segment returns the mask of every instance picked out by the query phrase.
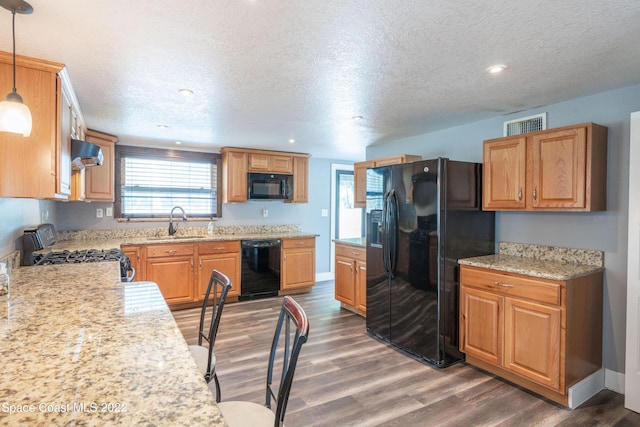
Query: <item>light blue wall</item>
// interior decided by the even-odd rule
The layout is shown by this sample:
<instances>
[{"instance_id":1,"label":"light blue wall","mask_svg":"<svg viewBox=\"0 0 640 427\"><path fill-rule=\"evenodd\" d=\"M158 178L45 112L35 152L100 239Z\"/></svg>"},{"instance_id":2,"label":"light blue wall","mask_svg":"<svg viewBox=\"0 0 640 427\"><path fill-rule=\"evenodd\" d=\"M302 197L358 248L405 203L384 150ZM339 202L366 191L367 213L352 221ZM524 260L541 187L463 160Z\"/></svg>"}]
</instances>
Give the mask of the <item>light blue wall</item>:
<instances>
[{"instance_id":1,"label":"light blue wall","mask_svg":"<svg viewBox=\"0 0 640 427\"><path fill-rule=\"evenodd\" d=\"M286 204L281 201L268 201L264 202L252 201L240 204L222 204L222 218L216 221L217 225L224 226L247 225L299 225L303 232L317 234L316 245L316 273L326 273L331 271L330 248L331 241L330 232L330 217L321 217L322 209L330 210L330 194L331 164L338 161L310 157L309 163L309 202L304 204ZM58 230L79 230L132 228L149 227L153 228L167 226L167 221L141 222L124 223L116 221L112 218L96 218L96 208L113 207L112 203L55 202L57 220L55 224ZM193 222L195 226L206 226L207 222ZM262 209L268 209L268 217L262 216Z\"/></svg>"},{"instance_id":2,"label":"light blue wall","mask_svg":"<svg viewBox=\"0 0 640 427\"><path fill-rule=\"evenodd\" d=\"M544 112L548 113L548 128L552 128L586 122L594 122L608 127L607 192L607 211L594 213L553 213L499 212L496 217L496 240L599 250L605 251L605 267L603 364L605 368L624 373L627 250L629 125L631 112L640 111L640 85L585 97L505 116L501 116L440 131L369 147L366 156L370 159L397 154L417 154L427 158L442 156L457 160L482 162L482 140L501 136L504 121Z\"/></svg>"},{"instance_id":3,"label":"light blue wall","mask_svg":"<svg viewBox=\"0 0 640 427\"><path fill-rule=\"evenodd\" d=\"M55 202L51 201L33 199L3 198L0 197L0 256L4 256L21 247L21 238L24 229L40 224L42 222L55 222Z\"/></svg>"}]
</instances>

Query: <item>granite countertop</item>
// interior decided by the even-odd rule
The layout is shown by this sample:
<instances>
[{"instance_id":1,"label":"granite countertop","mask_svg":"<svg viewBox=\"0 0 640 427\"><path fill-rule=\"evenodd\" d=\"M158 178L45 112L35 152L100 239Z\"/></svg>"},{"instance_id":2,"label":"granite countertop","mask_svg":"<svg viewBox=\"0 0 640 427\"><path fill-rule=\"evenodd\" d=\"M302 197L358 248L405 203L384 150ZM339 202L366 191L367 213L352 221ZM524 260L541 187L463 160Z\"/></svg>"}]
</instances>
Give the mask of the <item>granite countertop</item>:
<instances>
[{"instance_id":1,"label":"granite countertop","mask_svg":"<svg viewBox=\"0 0 640 427\"><path fill-rule=\"evenodd\" d=\"M342 244L350 246L358 247L362 248L366 247L366 238L364 237L357 237L359 238L354 238L336 239L332 240L336 243Z\"/></svg>"},{"instance_id":2,"label":"granite countertop","mask_svg":"<svg viewBox=\"0 0 640 427\"><path fill-rule=\"evenodd\" d=\"M599 251L556 247L504 242L500 242L500 253L496 254L457 260L460 264L548 279L564 281L603 271L604 267L603 252Z\"/></svg>"},{"instance_id":3,"label":"granite countertop","mask_svg":"<svg viewBox=\"0 0 640 427\"><path fill-rule=\"evenodd\" d=\"M92 263L89 276L86 264L69 264L18 268L12 272L10 301L0 300L1 373L0 378L0 424L39 426L60 425L127 425L226 426L212 394L198 369L185 341L156 285L149 282L125 283L119 282L119 268L117 262Z\"/></svg>"},{"instance_id":4,"label":"granite countertop","mask_svg":"<svg viewBox=\"0 0 640 427\"><path fill-rule=\"evenodd\" d=\"M139 245L159 244L200 243L223 241L246 240L257 240L299 238L318 237L317 234L296 232L292 233L249 233L227 234L201 235L177 235L174 237L166 235L156 236L130 237L94 238L65 240L59 241L51 248L41 251L46 253L50 250L57 250L108 249L117 248L128 245L134 246Z\"/></svg>"}]
</instances>

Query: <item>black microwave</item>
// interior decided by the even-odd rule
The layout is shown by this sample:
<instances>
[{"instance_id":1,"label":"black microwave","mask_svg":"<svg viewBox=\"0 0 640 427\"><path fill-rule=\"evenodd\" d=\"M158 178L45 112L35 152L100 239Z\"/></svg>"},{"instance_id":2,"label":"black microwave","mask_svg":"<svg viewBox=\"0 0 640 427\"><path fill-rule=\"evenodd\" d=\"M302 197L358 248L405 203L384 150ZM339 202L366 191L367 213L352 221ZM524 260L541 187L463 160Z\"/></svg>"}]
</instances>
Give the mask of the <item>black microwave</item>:
<instances>
[{"instance_id":1,"label":"black microwave","mask_svg":"<svg viewBox=\"0 0 640 427\"><path fill-rule=\"evenodd\" d=\"M248 198L255 200L263 200L267 199L280 200L291 200L293 197L293 175L287 174L275 174L253 173L248 173Z\"/></svg>"}]
</instances>

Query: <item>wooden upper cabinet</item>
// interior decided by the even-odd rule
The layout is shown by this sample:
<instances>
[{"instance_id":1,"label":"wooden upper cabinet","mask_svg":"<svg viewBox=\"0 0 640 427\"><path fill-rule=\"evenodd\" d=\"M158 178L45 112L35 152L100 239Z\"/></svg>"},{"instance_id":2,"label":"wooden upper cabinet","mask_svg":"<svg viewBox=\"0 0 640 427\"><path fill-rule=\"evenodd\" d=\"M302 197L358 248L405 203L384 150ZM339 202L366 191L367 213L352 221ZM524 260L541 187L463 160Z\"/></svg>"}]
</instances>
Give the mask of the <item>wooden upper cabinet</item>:
<instances>
[{"instance_id":1,"label":"wooden upper cabinet","mask_svg":"<svg viewBox=\"0 0 640 427\"><path fill-rule=\"evenodd\" d=\"M220 151L222 156L223 190L223 203L242 203L248 200L248 172L292 174L294 182L294 192L293 199L285 201L291 203L308 203L308 154L295 153L227 147L223 147Z\"/></svg>"},{"instance_id":2,"label":"wooden upper cabinet","mask_svg":"<svg viewBox=\"0 0 640 427\"><path fill-rule=\"evenodd\" d=\"M422 156L404 154L354 163L354 207L366 208L366 184L367 174L366 170L369 168L406 163L422 160Z\"/></svg>"},{"instance_id":3,"label":"wooden upper cabinet","mask_svg":"<svg viewBox=\"0 0 640 427\"><path fill-rule=\"evenodd\" d=\"M70 152L70 142L73 119L82 123L77 101L63 64L39 60L22 56L16 56L16 72L17 90L31 111L33 123L32 131L29 137L4 132L0 133L0 197L18 197L60 199L66 199L70 193L71 175ZM0 93L5 94L11 92L13 85L12 53L0 52Z\"/></svg>"},{"instance_id":4,"label":"wooden upper cabinet","mask_svg":"<svg viewBox=\"0 0 640 427\"><path fill-rule=\"evenodd\" d=\"M247 201L247 152L228 151L222 150L223 188L223 202L228 203L241 203Z\"/></svg>"},{"instance_id":5,"label":"wooden upper cabinet","mask_svg":"<svg viewBox=\"0 0 640 427\"><path fill-rule=\"evenodd\" d=\"M526 137L515 137L489 143L485 142L483 147L484 169L483 191L484 197L484 209L519 209L524 208L526 163Z\"/></svg>"},{"instance_id":6,"label":"wooden upper cabinet","mask_svg":"<svg viewBox=\"0 0 640 427\"><path fill-rule=\"evenodd\" d=\"M96 201L113 202L115 199L115 146L118 141L117 137L91 130L86 130L85 140L100 146L105 160L101 166L96 166L86 167L85 176L85 201Z\"/></svg>"},{"instance_id":7,"label":"wooden upper cabinet","mask_svg":"<svg viewBox=\"0 0 640 427\"><path fill-rule=\"evenodd\" d=\"M293 158L290 156L286 156L265 154L249 153L249 161L248 170L251 172L278 173L293 174Z\"/></svg>"},{"instance_id":8,"label":"wooden upper cabinet","mask_svg":"<svg viewBox=\"0 0 640 427\"><path fill-rule=\"evenodd\" d=\"M577 125L520 135L484 141L483 154L483 210L512 210L597 211L606 210L607 127L592 123Z\"/></svg>"},{"instance_id":9,"label":"wooden upper cabinet","mask_svg":"<svg viewBox=\"0 0 640 427\"><path fill-rule=\"evenodd\" d=\"M293 160L294 189L293 200L286 202L299 203L308 203L308 157L295 157Z\"/></svg>"}]
</instances>

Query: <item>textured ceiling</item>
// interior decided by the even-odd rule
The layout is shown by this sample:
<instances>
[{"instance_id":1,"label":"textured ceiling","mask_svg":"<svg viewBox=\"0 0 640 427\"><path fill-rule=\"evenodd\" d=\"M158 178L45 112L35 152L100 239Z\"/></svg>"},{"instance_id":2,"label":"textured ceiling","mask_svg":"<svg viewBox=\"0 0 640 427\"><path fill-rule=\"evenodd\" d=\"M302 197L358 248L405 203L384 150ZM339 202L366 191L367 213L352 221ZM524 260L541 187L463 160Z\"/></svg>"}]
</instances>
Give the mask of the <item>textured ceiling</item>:
<instances>
[{"instance_id":1,"label":"textured ceiling","mask_svg":"<svg viewBox=\"0 0 640 427\"><path fill-rule=\"evenodd\" d=\"M108 0L30 0L34 14L16 16L17 53L66 64L88 127L117 135L126 143L173 147L177 139L186 147L217 149L225 145L307 152L319 157L363 160L366 146L613 89L640 83L640 0L595 1L591 0L490 1L464 0L216 0L152 1ZM0 9L0 50L11 51L11 13ZM498 62L509 67L500 75L489 75L485 69ZM189 88L195 93L189 100L177 93L180 88ZM351 116L363 116L365 120L353 121Z\"/></svg>"}]
</instances>

